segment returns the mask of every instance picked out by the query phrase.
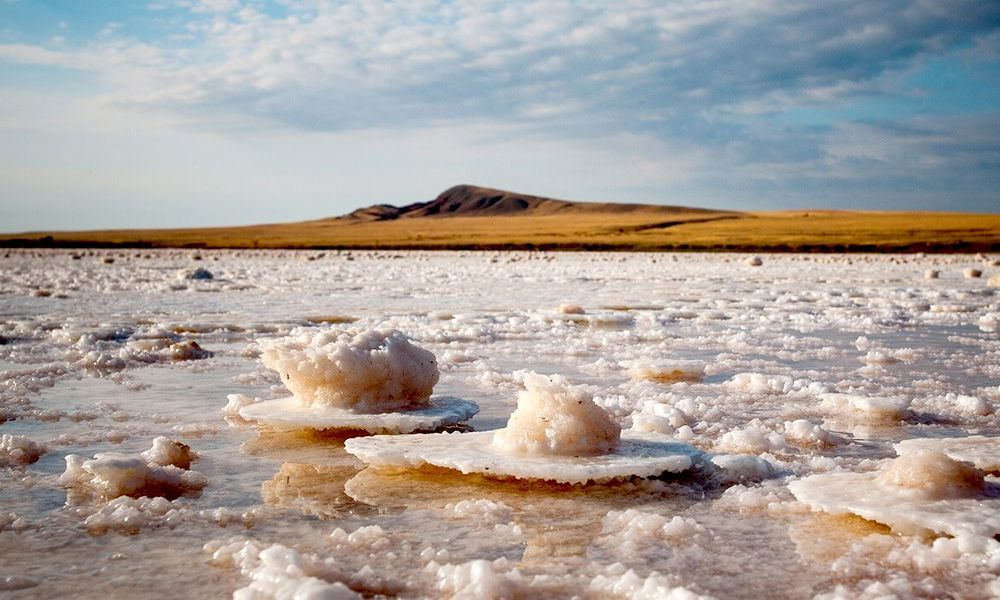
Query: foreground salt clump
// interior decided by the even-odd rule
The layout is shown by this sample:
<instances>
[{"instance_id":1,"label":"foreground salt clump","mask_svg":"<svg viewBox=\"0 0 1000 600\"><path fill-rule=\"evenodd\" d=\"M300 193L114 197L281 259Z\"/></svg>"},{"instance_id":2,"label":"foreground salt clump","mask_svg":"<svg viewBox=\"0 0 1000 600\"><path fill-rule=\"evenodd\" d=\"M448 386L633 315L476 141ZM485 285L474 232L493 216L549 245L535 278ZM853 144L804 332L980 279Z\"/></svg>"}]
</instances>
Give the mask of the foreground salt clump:
<instances>
[{"instance_id":1,"label":"foreground salt clump","mask_svg":"<svg viewBox=\"0 0 1000 600\"><path fill-rule=\"evenodd\" d=\"M431 431L469 419L478 412L478 405L461 399L448 397L430 397L440 375L434 354L411 343L407 337L396 330L330 331L307 332L288 338L262 343L261 362L278 372L293 396L275 400L251 402L240 396L230 397L226 410L234 410L243 418L283 430L316 429L364 430L373 433L408 433L416 431Z\"/></svg>"},{"instance_id":2,"label":"foreground salt clump","mask_svg":"<svg viewBox=\"0 0 1000 600\"><path fill-rule=\"evenodd\" d=\"M576 484L685 472L705 457L692 446L662 435L621 430L589 395L560 376L548 378L534 373L527 373L524 378L527 389L518 395L518 407L512 415L508 427L494 432L448 433L426 435L378 436L346 440L345 449L370 465L376 467L417 467L429 465L456 470L464 474L477 473L502 478L537 479Z\"/></svg>"},{"instance_id":3,"label":"foreground salt clump","mask_svg":"<svg viewBox=\"0 0 1000 600\"><path fill-rule=\"evenodd\" d=\"M574 455L579 456L605 454L613 450L620 440L621 428L613 422L605 411L596 405L587 393L571 386L563 376L555 375L550 378L536 373L527 373L524 378L525 390L518 393L518 406L510 416L507 426L493 434L493 447L505 454L533 456L546 455Z\"/></svg>"},{"instance_id":4,"label":"foreground salt clump","mask_svg":"<svg viewBox=\"0 0 1000 600\"><path fill-rule=\"evenodd\" d=\"M403 407L426 404L439 377L436 360L433 353L414 345L399 331L328 331L306 332L290 338L263 342L261 358L264 365L279 372L283 382L298 400L307 405L314 404L342 408L350 408L360 412L383 412Z\"/></svg>"},{"instance_id":5,"label":"foreground salt clump","mask_svg":"<svg viewBox=\"0 0 1000 600\"><path fill-rule=\"evenodd\" d=\"M0 438L0 467L14 467L27 465L36 462L46 450L43 446L33 441L26 436L20 435L3 434Z\"/></svg>"},{"instance_id":6,"label":"foreground salt clump","mask_svg":"<svg viewBox=\"0 0 1000 600\"><path fill-rule=\"evenodd\" d=\"M789 483L789 488L799 501L815 509L837 514L850 513L888 525L898 532L907 534L934 533L991 537L1000 532L1000 489L984 479L984 473L971 464L951 459L942 452L922 449L904 449L902 454L877 471L861 473L845 472L814 475Z\"/></svg>"},{"instance_id":7,"label":"foreground salt clump","mask_svg":"<svg viewBox=\"0 0 1000 600\"><path fill-rule=\"evenodd\" d=\"M121 496L161 496L170 498L179 496L188 491L200 490L209 482L202 474L189 470L194 454L186 444L158 436L149 450L137 455L126 455L115 453L98 453L91 460L72 454L66 456L66 469L58 480L63 486L89 491L103 500L108 500Z\"/></svg>"}]
</instances>

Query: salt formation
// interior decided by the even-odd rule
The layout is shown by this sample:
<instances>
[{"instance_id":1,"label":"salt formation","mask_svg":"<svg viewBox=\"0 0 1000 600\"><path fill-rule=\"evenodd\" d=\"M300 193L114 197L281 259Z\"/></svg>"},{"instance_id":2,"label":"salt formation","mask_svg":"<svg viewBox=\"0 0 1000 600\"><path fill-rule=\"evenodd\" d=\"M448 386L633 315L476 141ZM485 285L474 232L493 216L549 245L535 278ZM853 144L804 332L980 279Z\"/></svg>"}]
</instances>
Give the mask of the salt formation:
<instances>
[{"instance_id":1,"label":"salt formation","mask_svg":"<svg viewBox=\"0 0 1000 600\"><path fill-rule=\"evenodd\" d=\"M990 277L987 281L987 285L991 287L995 287L1000 288L1000 272Z\"/></svg>"},{"instance_id":2,"label":"salt formation","mask_svg":"<svg viewBox=\"0 0 1000 600\"><path fill-rule=\"evenodd\" d=\"M757 256L753 256L748 258L743 261L745 265L755 267L760 266L764 263L761 258Z\"/></svg>"},{"instance_id":3,"label":"salt formation","mask_svg":"<svg viewBox=\"0 0 1000 600\"><path fill-rule=\"evenodd\" d=\"M896 398L870 397L853 394L835 393L820 394L821 401L819 406L820 410L835 419L841 419L849 422L872 423L888 423L899 422L905 418L910 403L908 399Z\"/></svg>"},{"instance_id":4,"label":"salt formation","mask_svg":"<svg viewBox=\"0 0 1000 600\"><path fill-rule=\"evenodd\" d=\"M188 445L162 437L157 437L150 449L138 455L127 455L116 453L99 453L89 460L74 454L66 455L66 469L58 480L63 486L91 492L102 499L108 500L121 496L150 496L177 497L188 491L198 490L206 486L209 480L197 472L189 470L194 455Z\"/></svg>"},{"instance_id":5,"label":"salt formation","mask_svg":"<svg viewBox=\"0 0 1000 600\"><path fill-rule=\"evenodd\" d=\"M633 379L654 381L659 383L692 382L700 381L704 378L705 367L704 363L693 361L679 360L671 362L660 362L656 363L645 361L638 361L630 365L628 370L629 374Z\"/></svg>"},{"instance_id":6,"label":"salt formation","mask_svg":"<svg viewBox=\"0 0 1000 600\"><path fill-rule=\"evenodd\" d=\"M22 435L3 434L0 438L0 468L5 467L14 467L27 465L36 462L46 449L41 445L33 441L26 436Z\"/></svg>"},{"instance_id":7,"label":"salt formation","mask_svg":"<svg viewBox=\"0 0 1000 600\"><path fill-rule=\"evenodd\" d=\"M592 398L581 389L572 387L564 377L555 375L550 378L536 373L529 373L523 378L526 389L518 393L518 405L511 415L505 428L497 431L493 437L493 447L505 454L530 456L551 455L583 456L603 454L613 451L619 441L621 428L612 421L606 412L595 404Z\"/></svg>"},{"instance_id":8,"label":"salt formation","mask_svg":"<svg viewBox=\"0 0 1000 600\"><path fill-rule=\"evenodd\" d=\"M327 330L319 332L305 332L292 337L262 343L262 363L278 372L293 396L275 400L246 403L237 410L243 418L283 430L302 429L329 429L362 430L374 433L407 433L432 430L467 420L479 411L474 403L451 397L430 397L439 376L436 358L432 353L413 344L401 332L394 330L342 331Z\"/></svg>"},{"instance_id":9,"label":"salt formation","mask_svg":"<svg viewBox=\"0 0 1000 600\"><path fill-rule=\"evenodd\" d=\"M199 267L192 270L186 270L178 273L178 279L185 280L205 281L214 279L214 274L209 271L209 270L202 267Z\"/></svg>"},{"instance_id":10,"label":"salt formation","mask_svg":"<svg viewBox=\"0 0 1000 600\"><path fill-rule=\"evenodd\" d=\"M939 270L931 269L927 269L924 274L925 279L938 279L940 274Z\"/></svg>"},{"instance_id":11,"label":"salt formation","mask_svg":"<svg viewBox=\"0 0 1000 600\"><path fill-rule=\"evenodd\" d=\"M377 436L346 440L345 449L371 466L416 468L427 465L456 470L464 474L477 473L502 478L537 479L576 484L682 472L691 467L704 456L690 445L677 442L666 436L630 430L623 432L586 393L572 386L561 376L546 377L529 372L524 378L526 389L518 394L518 405L505 428L494 432L450 433L427 435Z\"/></svg>"},{"instance_id":12,"label":"salt formation","mask_svg":"<svg viewBox=\"0 0 1000 600\"><path fill-rule=\"evenodd\" d=\"M902 454L920 450L935 450L943 453L954 460L968 462L985 472L1000 476L1000 438L990 438L983 436L971 436L963 438L921 438L904 440L895 446L898 453Z\"/></svg>"},{"instance_id":13,"label":"salt formation","mask_svg":"<svg viewBox=\"0 0 1000 600\"><path fill-rule=\"evenodd\" d=\"M326 330L319 332L306 332L294 337L261 343L263 364L279 373L284 384L304 404L354 409L359 412L382 412L403 407L425 404L439 378L436 359L432 353L414 345L399 331L347 331Z\"/></svg>"},{"instance_id":14,"label":"salt formation","mask_svg":"<svg viewBox=\"0 0 1000 600\"><path fill-rule=\"evenodd\" d=\"M903 534L920 534L928 532L957 536L964 535L992 537L1000 532L1000 489L985 480L983 472L971 464L955 460L938 451L906 448L900 456L874 472L839 472L813 475L789 483L789 488L798 500L814 509L836 514L851 513L886 525Z\"/></svg>"},{"instance_id":15,"label":"salt formation","mask_svg":"<svg viewBox=\"0 0 1000 600\"><path fill-rule=\"evenodd\" d=\"M558 308L558 312L563 314L567 314L580 315L585 314L584 308L578 305L568 304L561 304Z\"/></svg>"},{"instance_id":16,"label":"salt formation","mask_svg":"<svg viewBox=\"0 0 1000 600\"><path fill-rule=\"evenodd\" d=\"M963 270L963 276L968 279L979 278L982 276L982 271L978 269L972 268L967 268Z\"/></svg>"}]
</instances>

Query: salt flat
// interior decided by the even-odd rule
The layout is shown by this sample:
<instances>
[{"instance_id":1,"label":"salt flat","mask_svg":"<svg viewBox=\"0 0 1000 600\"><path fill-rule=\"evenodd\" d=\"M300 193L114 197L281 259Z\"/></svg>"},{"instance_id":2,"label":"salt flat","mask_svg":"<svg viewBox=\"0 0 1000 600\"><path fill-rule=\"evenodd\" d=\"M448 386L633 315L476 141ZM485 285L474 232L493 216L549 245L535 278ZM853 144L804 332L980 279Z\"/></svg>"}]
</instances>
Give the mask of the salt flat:
<instances>
[{"instance_id":1,"label":"salt flat","mask_svg":"<svg viewBox=\"0 0 1000 600\"><path fill-rule=\"evenodd\" d=\"M240 590L266 597L328 593L395 596L652 597L995 597L1000 595L1000 542L976 528L896 532L874 493L865 498L865 520L852 513L850 501L792 494L818 475L826 485L884 479L903 439L1000 437L1000 290L989 285L995 255L765 255L756 267L746 254L693 254L165 250L6 250L0 257L0 547L0 590L18 599L68 595L131 597L139 590L167 590L179 597L221 597ZM269 400L289 396L277 373L262 365L259 350L280 337L375 329L400 331L435 356L440 375L433 394L471 400L481 407L467 428L485 432L505 427L528 372L561 375L587 393L623 429L692 445L707 459L682 472L586 486L507 480L440 469L372 469L344 450L344 433L270 431L223 410L231 393ZM989 476L954 501L997 510L997 479ZM947 495L936 505L947 520ZM102 452L120 456L89 463Z\"/></svg>"}]
</instances>

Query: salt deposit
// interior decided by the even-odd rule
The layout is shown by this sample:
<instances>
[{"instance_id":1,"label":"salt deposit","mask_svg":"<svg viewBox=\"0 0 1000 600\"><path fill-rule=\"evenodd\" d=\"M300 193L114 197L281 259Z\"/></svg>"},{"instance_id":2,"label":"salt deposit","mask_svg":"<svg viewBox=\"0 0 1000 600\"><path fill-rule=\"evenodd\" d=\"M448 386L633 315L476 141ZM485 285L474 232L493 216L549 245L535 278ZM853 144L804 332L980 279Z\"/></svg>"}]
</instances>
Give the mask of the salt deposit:
<instances>
[{"instance_id":1,"label":"salt deposit","mask_svg":"<svg viewBox=\"0 0 1000 600\"><path fill-rule=\"evenodd\" d=\"M572 387L564 377L557 375L548 377L535 373L527 373L523 379L526 389L518 393L518 406L511 415L506 426L493 434L493 447L502 454L529 456L558 455L565 456L588 456L611 453L618 444L621 430L584 390Z\"/></svg>"},{"instance_id":2,"label":"salt deposit","mask_svg":"<svg viewBox=\"0 0 1000 600\"><path fill-rule=\"evenodd\" d=\"M685 382L694 382L703 380L706 366L701 362L680 360L671 362L657 362L639 361L629 366L629 374L633 379L648 380L662 383Z\"/></svg>"},{"instance_id":3,"label":"salt deposit","mask_svg":"<svg viewBox=\"0 0 1000 600\"><path fill-rule=\"evenodd\" d=\"M30 464L38 460L41 455L45 452L45 448L41 445L33 441L26 436L22 435L3 434L0 438L0 467L22 466Z\"/></svg>"},{"instance_id":4,"label":"salt deposit","mask_svg":"<svg viewBox=\"0 0 1000 600\"><path fill-rule=\"evenodd\" d=\"M200 473L189 470L193 455L188 445L158 436L150 449L138 455L129 455L114 453L98 453L90 460L71 453L65 457L66 469L59 478L59 483L64 486L92 493L99 498L108 500L121 496L153 496L176 497L186 492L202 489L209 481Z\"/></svg>"},{"instance_id":5,"label":"salt deposit","mask_svg":"<svg viewBox=\"0 0 1000 600\"><path fill-rule=\"evenodd\" d=\"M885 524L902 533L911 534L930 532L957 536L966 534L990 538L1000 532L1000 487L984 480L983 473L970 464L953 460L941 452L919 449L909 450L874 472L817 474L790 483L789 487L798 500L816 509L836 514L850 513Z\"/></svg>"},{"instance_id":6,"label":"salt deposit","mask_svg":"<svg viewBox=\"0 0 1000 600\"><path fill-rule=\"evenodd\" d=\"M327 330L318 332L306 331L290 338L261 342L261 359L264 365L279 372L282 381L302 404L350 409L360 412L386 412L403 407L425 405L440 377L433 353L413 345L400 331L347 331Z\"/></svg>"},{"instance_id":7,"label":"salt deposit","mask_svg":"<svg viewBox=\"0 0 1000 600\"><path fill-rule=\"evenodd\" d=\"M964 438L919 438L904 440L895 445L898 453L902 455L911 453L919 450L938 451L957 461L964 461L972 464L983 471L996 475L1000 475L1000 437L969 436Z\"/></svg>"},{"instance_id":8,"label":"salt deposit","mask_svg":"<svg viewBox=\"0 0 1000 600\"><path fill-rule=\"evenodd\" d=\"M358 430L373 433L409 433L417 431L431 431L468 420L479 411L474 403L451 397L431 397L432 391L440 376L434 354L413 344L399 331L326 330L317 333L306 331L291 337L262 343L261 361L267 366L277 371L293 396L275 400L249 402L239 397L230 398L230 404L240 404L233 409L244 419L261 423L277 429Z\"/></svg>"},{"instance_id":9,"label":"salt deposit","mask_svg":"<svg viewBox=\"0 0 1000 600\"><path fill-rule=\"evenodd\" d=\"M990 471L1000 428L999 312L991 256L768 254L759 268L745 266L746 255L708 254L401 252L9 249L0 260L0 437L0 528L0 588L18 598L115 597L123 589L160 590L182 597L280 596L319 591L375 597L440 598L468 592L545 598L695 595L731 598L934 597L990 598L1000 595L1000 542L987 534L998 481L940 459L913 459L918 446ZM285 382L340 369L321 363L338 345L352 366L394 351L352 343L358 333L405 331L410 345L434 353L440 371L427 399L473 398L482 410L448 430L402 447L363 437L389 468L370 468L344 449L345 433L249 426L239 413L289 395ZM589 397L622 432L612 454L584 456L503 454L492 445L492 435L508 422L530 371L561 374L574 384L565 394ZM631 464L611 473L634 475L584 486L528 478L532 459L541 477L589 480L641 439L667 461L646 472ZM289 365L287 379L260 364L261 348L308 338ZM655 382L629 370L641 364L665 374L679 365L703 365L701 378ZM351 388L379 371L350 368L338 375ZM69 454L81 479L59 485ZM301 407L326 411L321 391ZM182 277L204 264L213 279ZM966 268L983 270L980 278L964 278ZM327 336L331 344L311 346L316 336ZM108 464L91 456L122 456Z\"/></svg>"}]
</instances>

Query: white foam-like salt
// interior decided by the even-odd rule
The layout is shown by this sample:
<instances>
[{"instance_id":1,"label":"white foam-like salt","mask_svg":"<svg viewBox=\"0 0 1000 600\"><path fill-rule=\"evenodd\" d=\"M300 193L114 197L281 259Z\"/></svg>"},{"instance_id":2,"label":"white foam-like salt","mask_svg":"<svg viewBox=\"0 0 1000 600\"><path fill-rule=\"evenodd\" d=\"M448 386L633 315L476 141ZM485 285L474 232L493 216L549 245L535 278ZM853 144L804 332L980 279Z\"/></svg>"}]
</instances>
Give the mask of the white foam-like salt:
<instances>
[{"instance_id":1,"label":"white foam-like salt","mask_svg":"<svg viewBox=\"0 0 1000 600\"><path fill-rule=\"evenodd\" d=\"M902 421L906 416L910 403L909 399L901 398L869 397L856 394L836 393L825 393L820 395L819 409L834 419L842 419L849 422L876 423L892 423Z\"/></svg>"},{"instance_id":2,"label":"white foam-like salt","mask_svg":"<svg viewBox=\"0 0 1000 600\"><path fill-rule=\"evenodd\" d=\"M0 467L15 467L27 465L36 462L46 450L44 446L35 442L24 435L18 435L4 434L0 436Z\"/></svg>"}]
</instances>

